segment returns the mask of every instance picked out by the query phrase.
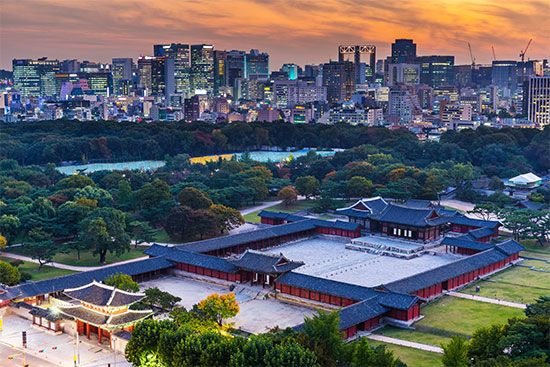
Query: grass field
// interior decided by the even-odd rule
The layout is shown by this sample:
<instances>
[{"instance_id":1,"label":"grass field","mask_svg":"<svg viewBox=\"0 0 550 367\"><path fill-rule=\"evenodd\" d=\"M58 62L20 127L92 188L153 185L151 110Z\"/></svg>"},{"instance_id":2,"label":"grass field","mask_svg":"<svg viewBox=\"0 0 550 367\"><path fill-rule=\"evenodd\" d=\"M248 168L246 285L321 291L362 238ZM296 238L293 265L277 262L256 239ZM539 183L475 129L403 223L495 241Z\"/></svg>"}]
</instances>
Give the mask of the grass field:
<instances>
[{"instance_id":1,"label":"grass field","mask_svg":"<svg viewBox=\"0 0 550 367\"><path fill-rule=\"evenodd\" d=\"M441 366L441 355L437 353L430 352L413 348L406 347L393 344L379 342L373 340L369 340L369 344L372 346L385 345L387 349L393 351L395 356L400 358L407 366L414 367L428 367Z\"/></svg>"},{"instance_id":2,"label":"grass field","mask_svg":"<svg viewBox=\"0 0 550 367\"><path fill-rule=\"evenodd\" d=\"M53 261L63 264L77 266L98 266L100 265L98 261L99 257L97 255L93 255L91 250L88 250L80 252L80 260L78 260L76 251L72 251L65 253L59 253L53 257ZM122 261L133 259L144 256L143 252L146 248L142 246L135 248L132 245L130 251L126 252L120 256L116 256L115 254L107 253L105 265L111 264ZM22 247L10 249L10 252L27 256L31 255Z\"/></svg>"},{"instance_id":3,"label":"grass field","mask_svg":"<svg viewBox=\"0 0 550 367\"><path fill-rule=\"evenodd\" d=\"M460 335L468 338L477 328L493 324L505 324L509 318L523 316L523 310L509 307L452 297L444 297L420 309L422 314L426 317L414 324L415 330L405 330L387 326L375 333L396 338L439 346L442 343L448 342L453 335Z\"/></svg>"},{"instance_id":4,"label":"grass field","mask_svg":"<svg viewBox=\"0 0 550 367\"><path fill-rule=\"evenodd\" d=\"M487 278L486 278L462 290L463 293L474 294L486 297L522 303L530 303L541 296L550 294L550 272L546 272L533 270L523 266L514 266ZM522 265L533 266L539 269L543 269L550 271L550 264L542 261L529 260L519 263ZM480 292L475 292L476 285L480 285Z\"/></svg>"},{"instance_id":5,"label":"grass field","mask_svg":"<svg viewBox=\"0 0 550 367\"><path fill-rule=\"evenodd\" d=\"M26 261L22 261L24 262L17 268L22 272L28 273L32 276L31 280L34 281L42 280L74 273L73 271L55 268L50 266L44 266L39 271L39 266L38 264ZM0 260L5 261L9 263L15 260L13 259L4 257L0 257Z\"/></svg>"}]
</instances>

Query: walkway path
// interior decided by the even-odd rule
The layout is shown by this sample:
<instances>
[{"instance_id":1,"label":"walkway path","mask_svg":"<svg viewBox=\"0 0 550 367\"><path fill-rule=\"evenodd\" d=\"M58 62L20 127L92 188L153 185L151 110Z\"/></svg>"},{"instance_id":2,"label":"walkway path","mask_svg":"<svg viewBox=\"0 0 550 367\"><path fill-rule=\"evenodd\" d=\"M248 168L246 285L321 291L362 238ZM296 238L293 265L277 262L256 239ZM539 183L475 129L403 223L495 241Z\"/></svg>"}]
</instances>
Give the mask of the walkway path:
<instances>
[{"instance_id":1,"label":"walkway path","mask_svg":"<svg viewBox=\"0 0 550 367\"><path fill-rule=\"evenodd\" d=\"M447 294L454 297L468 299L482 302L495 304L502 305L515 308L525 309L527 305L525 304L507 301L496 299L480 296L450 291Z\"/></svg>"},{"instance_id":2,"label":"walkway path","mask_svg":"<svg viewBox=\"0 0 550 367\"><path fill-rule=\"evenodd\" d=\"M251 213L265 209L279 204L283 202L281 201L271 201L269 202L264 202L258 205L240 210L240 212L243 216Z\"/></svg>"},{"instance_id":3,"label":"walkway path","mask_svg":"<svg viewBox=\"0 0 550 367\"><path fill-rule=\"evenodd\" d=\"M144 256L138 258L126 260L111 264L102 266L76 266L59 263L55 262L51 262L46 264L45 265L61 269L69 270L74 271L84 271L95 270L103 268L110 266L124 264L146 259L148 258L148 256ZM35 263L39 263L37 259L33 259L30 257L22 255L4 252L2 252L1 256L19 260L31 262Z\"/></svg>"},{"instance_id":4,"label":"walkway path","mask_svg":"<svg viewBox=\"0 0 550 367\"><path fill-rule=\"evenodd\" d=\"M375 334L371 334L366 336L369 340L370 339L387 343L399 345L403 346L422 350L432 352L439 353L443 354L443 349L439 347L427 344L418 343L390 337Z\"/></svg>"}]
</instances>

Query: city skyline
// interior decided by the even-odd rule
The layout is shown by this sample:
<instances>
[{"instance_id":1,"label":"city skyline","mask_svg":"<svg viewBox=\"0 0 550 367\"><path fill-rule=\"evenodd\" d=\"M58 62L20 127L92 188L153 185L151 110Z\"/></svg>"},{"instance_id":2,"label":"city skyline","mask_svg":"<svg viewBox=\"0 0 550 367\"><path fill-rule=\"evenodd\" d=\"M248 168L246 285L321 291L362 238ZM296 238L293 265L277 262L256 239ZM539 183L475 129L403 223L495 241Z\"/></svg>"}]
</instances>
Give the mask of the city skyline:
<instances>
[{"instance_id":1,"label":"city skyline","mask_svg":"<svg viewBox=\"0 0 550 367\"><path fill-rule=\"evenodd\" d=\"M278 69L283 63L314 64L337 59L337 45L342 44L374 44L377 48L377 60L390 54L390 46L395 38L412 38L418 44L418 55L456 55L456 64L470 64L467 41L471 43L476 63L489 64L493 58L491 49L494 45L497 60L517 60L529 39L534 38L525 58L543 59L545 50L550 49L549 26L545 16L550 10L550 4L543 1L526 1L508 4L505 8L493 0L461 2L460 6L453 0L440 2L428 1L419 2L407 1L384 3L369 2L362 4L338 0L326 1L321 4L304 1L249 1L215 2L207 0L184 3L173 1L117 1L116 7L104 0L92 3L72 3L54 0L5 1L2 6L0 68L10 69L13 58L35 58L45 56L54 59L78 59L105 62L111 62L111 58L152 55L152 44L171 42L194 43L213 43L216 49L259 49L270 54L270 70Z\"/></svg>"}]
</instances>

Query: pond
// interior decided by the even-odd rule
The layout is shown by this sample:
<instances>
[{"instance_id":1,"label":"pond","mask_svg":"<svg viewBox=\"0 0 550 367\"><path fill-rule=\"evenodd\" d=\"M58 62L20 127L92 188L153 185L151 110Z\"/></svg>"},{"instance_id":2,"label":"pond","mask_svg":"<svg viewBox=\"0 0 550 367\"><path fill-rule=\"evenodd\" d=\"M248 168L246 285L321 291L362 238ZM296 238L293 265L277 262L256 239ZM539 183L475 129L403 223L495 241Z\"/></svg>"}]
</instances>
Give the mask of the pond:
<instances>
[{"instance_id":1,"label":"pond","mask_svg":"<svg viewBox=\"0 0 550 367\"><path fill-rule=\"evenodd\" d=\"M143 170L147 171L156 169L165 165L165 161L146 160L144 161L133 161L129 162L109 163L97 163L78 165L74 165L55 167L58 171L64 174L69 175L76 173L79 170L84 170L85 173L89 173L97 171L106 170L110 171L121 170Z\"/></svg>"}]
</instances>

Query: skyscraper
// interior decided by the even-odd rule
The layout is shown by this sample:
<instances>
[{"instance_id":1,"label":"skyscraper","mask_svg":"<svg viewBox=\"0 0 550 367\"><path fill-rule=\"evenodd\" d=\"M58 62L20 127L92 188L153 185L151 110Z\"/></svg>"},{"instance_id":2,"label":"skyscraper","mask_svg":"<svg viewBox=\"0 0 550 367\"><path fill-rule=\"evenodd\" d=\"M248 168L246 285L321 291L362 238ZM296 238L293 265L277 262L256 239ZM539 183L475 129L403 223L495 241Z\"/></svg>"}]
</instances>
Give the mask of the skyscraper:
<instances>
[{"instance_id":1,"label":"skyscraper","mask_svg":"<svg viewBox=\"0 0 550 367\"><path fill-rule=\"evenodd\" d=\"M366 81L371 81L375 73L376 63L376 47L373 45L340 45L338 49L338 61L340 62L349 61L353 63L354 67L355 83L360 85ZM361 64L363 63L367 66L363 69L364 73L360 72L362 71Z\"/></svg>"},{"instance_id":2,"label":"skyscraper","mask_svg":"<svg viewBox=\"0 0 550 367\"><path fill-rule=\"evenodd\" d=\"M152 94L152 62L155 57L147 56L139 56L138 61L139 85L143 92L143 95L148 96Z\"/></svg>"},{"instance_id":3,"label":"skyscraper","mask_svg":"<svg viewBox=\"0 0 550 367\"><path fill-rule=\"evenodd\" d=\"M392 53L391 56L391 62L395 64L396 63L414 63L416 58L416 45L412 39L396 39L394 43L392 43L391 48Z\"/></svg>"},{"instance_id":4,"label":"skyscraper","mask_svg":"<svg viewBox=\"0 0 550 367\"><path fill-rule=\"evenodd\" d=\"M550 76L539 76L535 77L531 77L525 84L524 91L524 102L528 119L533 122L542 126L550 124Z\"/></svg>"},{"instance_id":5,"label":"skyscraper","mask_svg":"<svg viewBox=\"0 0 550 367\"><path fill-rule=\"evenodd\" d=\"M434 55L430 56L423 56L417 57L416 62L420 64L420 82L435 88L438 87L449 86L454 84L454 56L449 56Z\"/></svg>"},{"instance_id":6,"label":"skyscraper","mask_svg":"<svg viewBox=\"0 0 550 367\"><path fill-rule=\"evenodd\" d=\"M398 84L415 85L419 84L420 78L420 66L417 64L393 63L388 65L388 75L386 85L391 86Z\"/></svg>"},{"instance_id":7,"label":"skyscraper","mask_svg":"<svg viewBox=\"0 0 550 367\"><path fill-rule=\"evenodd\" d=\"M160 57L165 56L172 60L173 70L170 74L173 74L174 86L174 93L188 95L191 93L190 80L191 67L190 52L190 47L188 44L174 43L168 44L158 44L153 46L154 54L155 57ZM167 75L170 81L170 76L168 73Z\"/></svg>"},{"instance_id":8,"label":"skyscraper","mask_svg":"<svg viewBox=\"0 0 550 367\"><path fill-rule=\"evenodd\" d=\"M197 45L191 45L191 94L204 94L202 93L212 94L214 86L214 45L199 44Z\"/></svg>"},{"instance_id":9,"label":"skyscraper","mask_svg":"<svg viewBox=\"0 0 550 367\"><path fill-rule=\"evenodd\" d=\"M226 52L226 67L225 71L226 77L226 81L225 85L230 87L234 87L235 81L236 79L245 77L246 59L246 55L245 51L233 50Z\"/></svg>"},{"instance_id":10,"label":"skyscraper","mask_svg":"<svg viewBox=\"0 0 550 367\"><path fill-rule=\"evenodd\" d=\"M291 63L286 63L288 64L283 64L280 70L280 71L285 72L287 73L289 81L290 80L296 80L298 77L299 71L299 67L297 64Z\"/></svg>"},{"instance_id":11,"label":"skyscraper","mask_svg":"<svg viewBox=\"0 0 550 367\"><path fill-rule=\"evenodd\" d=\"M132 72L133 62L132 58L112 58L112 67L113 91L115 95L125 95L129 93L128 87L131 82L132 76Z\"/></svg>"},{"instance_id":12,"label":"skyscraper","mask_svg":"<svg viewBox=\"0 0 550 367\"><path fill-rule=\"evenodd\" d=\"M245 78L250 79L262 79L267 80L269 77L269 54L265 53L260 53L260 51L256 49L252 49L249 53L246 54L245 71Z\"/></svg>"},{"instance_id":13,"label":"skyscraper","mask_svg":"<svg viewBox=\"0 0 550 367\"><path fill-rule=\"evenodd\" d=\"M12 63L14 82L15 87L23 97L36 96L52 97L57 94L55 74L59 71L59 60L49 60L46 58L41 58L36 60L28 59L14 59Z\"/></svg>"},{"instance_id":14,"label":"skyscraper","mask_svg":"<svg viewBox=\"0 0 550 367\"><path fill-rule=\"evenodd\" d=\"M355 70L354 63L349 61L337 62L331 62L323 64L323 86L326 87L327 101L330 103L335 103L349 100L355 91Z\"/></svg>"},{"instance_id":15,"label":"skyscraper","mask_svg":"<svg viewBox=\"0 0 550 367\"><path fill-rule=\"evenodd\" d=\"M173 81L173 60L166 56L160 56L158 57L154 57L151 61L151 95L157 96L168 95L167 91L167 87L170 83L169 80L171 76L171 85L172 89L174 84ZM172 64L172 68L168 67Z\"/></svg>"},{"instance_id":16,"label":"skyscraper","mask_svg":"<svg viewBox=\"0 0 550 367\"><path fill-rule=\"evenodd\" d=\"M492 62L492 84L502 89L508 89L512 93L516 90L518 83L518 77L517 62L509 60L496 60Z\"/></svg>"}]
</instances>

